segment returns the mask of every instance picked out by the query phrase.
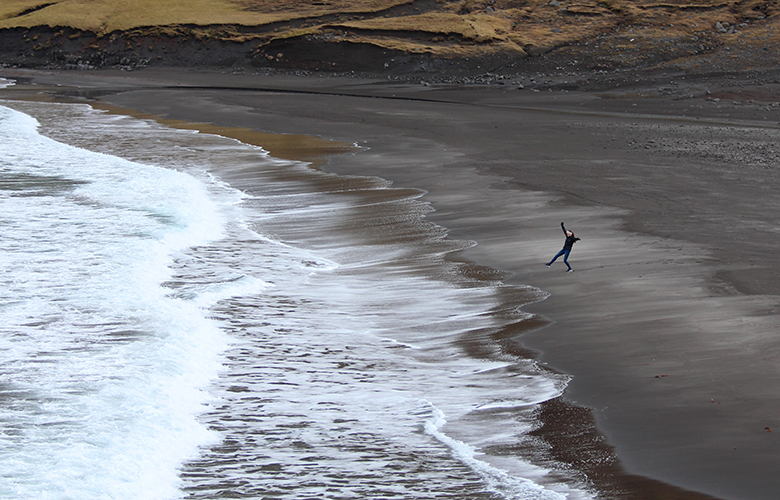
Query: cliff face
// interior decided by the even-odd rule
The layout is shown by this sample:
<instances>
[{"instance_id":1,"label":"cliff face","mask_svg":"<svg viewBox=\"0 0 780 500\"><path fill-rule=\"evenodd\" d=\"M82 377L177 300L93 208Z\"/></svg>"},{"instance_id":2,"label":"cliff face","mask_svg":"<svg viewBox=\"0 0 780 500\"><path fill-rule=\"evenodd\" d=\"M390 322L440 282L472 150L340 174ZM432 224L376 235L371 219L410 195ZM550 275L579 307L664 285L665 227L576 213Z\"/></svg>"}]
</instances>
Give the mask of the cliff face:
<instances>
[{"instance_id":1,"label":"cliff face","mask_svg":"<svg viewBox=\"0 0 780 500\"><path fill-rule=\"evenodd\" d=\"M726 71L734 69L777 67L780 29L777 0L369 0L356 1L340 0L302 1L284 0L135 0L10 0L0 5L0 61L6 64L64 67L139 66L153 65L270 67L293 70L346 71L404 74L474 74L533 66L543 54L548 66L560 69L603 71L630 68L682 67L690 71Z\"/></svg>"}]
</instances>

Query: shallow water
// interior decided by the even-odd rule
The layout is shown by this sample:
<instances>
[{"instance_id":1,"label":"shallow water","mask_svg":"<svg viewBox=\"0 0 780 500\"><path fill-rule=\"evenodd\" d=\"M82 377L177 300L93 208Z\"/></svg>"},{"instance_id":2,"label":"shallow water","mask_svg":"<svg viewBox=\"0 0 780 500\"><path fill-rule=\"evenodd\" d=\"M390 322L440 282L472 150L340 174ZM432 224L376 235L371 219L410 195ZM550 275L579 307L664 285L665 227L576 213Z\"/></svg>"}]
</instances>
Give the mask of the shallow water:
<instances>
[{"instance_id":1,"label":"shallow water","mask_svg":"<svg viewBox=\"0 0 780 500\"><path fill-rule=\"evenodd\" d=\"M424 220L431 208L417 189L395 188L381 178L339 176L313 170L305 164L272 159L261 149L221 137L166 128L153 122L99 112L85 105L8 102L9 106L37 118L40 136L31 117L0 107L0 178L4 320L0 337L0 496L14 498L495 498L529 499L592 498L573 473L530 463L539 446L525 434L536 427L536 404L559 395L568 381L525 358L510 338L534 323L520 308L545 296L539 289L503 285L500 273L450 259L451 253L472 243L447 240L446 230Z\"/></svg>"}]
</instances>

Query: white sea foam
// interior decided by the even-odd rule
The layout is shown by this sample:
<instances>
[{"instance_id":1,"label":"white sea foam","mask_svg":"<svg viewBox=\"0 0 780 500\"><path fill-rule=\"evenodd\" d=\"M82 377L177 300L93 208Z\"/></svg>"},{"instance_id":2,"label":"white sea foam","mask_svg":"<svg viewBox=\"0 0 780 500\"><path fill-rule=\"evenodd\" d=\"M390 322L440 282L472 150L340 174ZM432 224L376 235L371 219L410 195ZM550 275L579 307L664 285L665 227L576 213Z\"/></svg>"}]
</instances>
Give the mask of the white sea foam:
<instances>
[{"instance_id":1,"label":"white sea foam","mask_svg":"<svg viewBox=\"0 0 780 500\"><path fill-rule=\"evenodd\" d=\"M216 304L221 300L238 296L255 295L260 293L272 285L257 279L250 276L243 276L237 279L213 284L206 287L202 287L193 301L194 304L203 309L207 309Z\"/></svg>"},{"instance_id":2,"label":"white sea foam","mask_svg":"<svg viewBox=\"0 0 780 500\"><path fill-rule=\"evenodd\" d=\"M37 133L37 121L19 112L0 107L0 176L2 183L0 210L2 279L3 324L0 328L0 401L0 497L9 498L172 498L178 495L178 466L200 446L216 439L196 418L209 398L203 390L221 367L220 353L227 345L225 335L205 316L200 303L171 297L161 285L170 275L171 253L221 237L225 223L201 182L183 173L133 162L60 144Z\"/></svg>"},{"instance_id":3,"label":"white sea foam","mask_svg":"<svg viewBox=\"0 0 780 500\"><path fill-rule=\"evenodd\" d=\"M461 441L451 438L440 430L446 422L445 414L434 406L432 418L425 423L425 431L450 448L455 456L468 465L483 478L490 490L509 500L566 500L569 495L548 489L526 478L510 475L505 471L497 468L477 458L477 453L473 447ZM527 465L528 470L535 469L536 475L543 475L545 471Z\"/></svg>"}]
</instances>

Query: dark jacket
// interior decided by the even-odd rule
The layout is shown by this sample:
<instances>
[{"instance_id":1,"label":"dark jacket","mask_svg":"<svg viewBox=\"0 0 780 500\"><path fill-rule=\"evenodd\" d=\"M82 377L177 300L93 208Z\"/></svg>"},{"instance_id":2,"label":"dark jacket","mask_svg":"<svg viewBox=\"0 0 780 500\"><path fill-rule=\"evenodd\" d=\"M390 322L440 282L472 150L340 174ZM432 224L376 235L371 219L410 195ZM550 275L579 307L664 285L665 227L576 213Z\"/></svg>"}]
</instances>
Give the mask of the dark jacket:
<instances>
[{"instance_id":1,"label":"dark jacket","mask_svg":"<svg viewBox=\"0 0 780 500\"><path fill-rule=\"evenodd\" d=\"M566 239L563 248L567 250L571 250L573 245L575 242L580 240L581 239L576 237L572 234L571 236L566 235ZM560 224L565 235L567 230L566 230L563 222Z\"/></svg>"}]
</instances>

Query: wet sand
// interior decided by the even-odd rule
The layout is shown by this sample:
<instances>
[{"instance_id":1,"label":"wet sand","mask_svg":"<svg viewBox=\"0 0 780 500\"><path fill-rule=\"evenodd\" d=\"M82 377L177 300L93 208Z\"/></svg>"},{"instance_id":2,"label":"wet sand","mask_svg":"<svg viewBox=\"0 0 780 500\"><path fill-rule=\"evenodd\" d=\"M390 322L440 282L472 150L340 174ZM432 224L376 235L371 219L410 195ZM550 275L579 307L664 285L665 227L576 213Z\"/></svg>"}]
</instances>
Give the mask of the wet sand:
<instances>
[{"instance_id":1,"label":"wet sand","mask_svg":"<svg viewBox=\"0 0 780 500\"><path fill-rule=\"evenodd\" d=\"M424 188L435 211L427 218L449 229L451 237L479 243L456 257L513 273L510 283L530 285L552 293L547 300L524 309L545 317L546 325L519 338L523 346L538 351L546 366L574 376L563 400L547 405L539 415L549 428L538 433L551 444L553 454L589 472L613 498L702 498L696 492L724 499L771 499L780 491L780 477L776 473L780 411L778 284L780 232L776 228L779 201L777 176L780 108L771 105L780 95L772 84L751 90L725 81L692 81L661 94L662 82L619 92L535 92L504 87L442 87L337 78L235 75L190 71L167 71L50 73L4 70L0 76L32 78L42 93L57 85L69 98L88 98L173 119L289 134L308 134L359 146L355 152L333 156L323 168L339 173L380 175L401 187ZM550 270L543 265L562 247L561 220L580 237L570 258L574 274L558 261ZM574 431L565 427L578 418Z\"/></svg>"}]
</instances>

